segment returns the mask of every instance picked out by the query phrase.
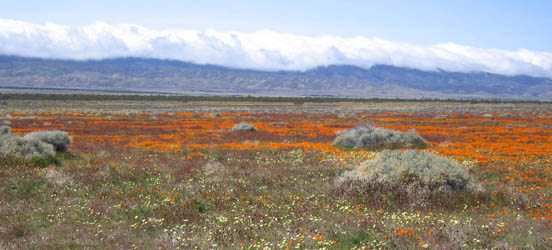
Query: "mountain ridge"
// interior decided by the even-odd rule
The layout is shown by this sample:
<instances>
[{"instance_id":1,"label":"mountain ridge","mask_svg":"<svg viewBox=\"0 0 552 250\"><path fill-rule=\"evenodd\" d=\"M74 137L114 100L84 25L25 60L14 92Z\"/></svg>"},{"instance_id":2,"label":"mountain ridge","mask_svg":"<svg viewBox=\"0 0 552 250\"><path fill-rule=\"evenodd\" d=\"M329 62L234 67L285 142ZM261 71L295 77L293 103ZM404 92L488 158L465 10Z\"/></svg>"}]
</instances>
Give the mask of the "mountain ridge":
<instances>
[{"instance_id":1,"label":"mountain ridge","mask_svg":"<svg viewBox=\"0 0 552 250\"><path fill-rule=\"evenodd\" d=\"M268 71L249 69L239 69L209 64L198 64L176 60L130 57L93 60L75 60L34 58L4 55L0 55L0 86L11 87L23 87L91 88L163 91L183 93L190 92L224 92L240 94L322 95L361 97L410 97L529 99L552 100L552 79L543 77L535 77L524 75L509 76L484 72L452 72L439 69L432 71L378 64L367 69L352 65L330 65L320 66L304 71Z\"/></svg>"}]
</instances>

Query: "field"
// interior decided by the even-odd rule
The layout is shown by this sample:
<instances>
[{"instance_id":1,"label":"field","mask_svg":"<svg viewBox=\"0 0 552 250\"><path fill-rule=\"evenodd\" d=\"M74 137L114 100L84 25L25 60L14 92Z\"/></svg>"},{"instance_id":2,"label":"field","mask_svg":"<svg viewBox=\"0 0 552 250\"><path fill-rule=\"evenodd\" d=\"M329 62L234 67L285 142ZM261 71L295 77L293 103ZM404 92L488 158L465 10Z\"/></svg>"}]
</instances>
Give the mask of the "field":
<instances>
[{"instance_id":1,"label":"field","mask_svg":"<svg viewBox=\"0 0 552 250\"><path fill-rule=\"evenodd\" d=\"M67 131L72 138L70 153L57 154L55 164L41 164L17 161L0 163L0 249L340 249L386 248L390 249L423 248L435 249L482 248L513 249L551 249L552 243L552 104L526 103L481 103L477 104L444 102L406 103L283 103L135 101L57 101L8 100L0 104L0 117L6 117L13 132L22 135L33 131L53 129ZM335 184L335 180L345 172L376 156L377 151L334 147L333 141L340 132L364 123L400 131L413 129L429 143L427 150L449 157L467 166L484 191L416 199L400 193L380 193L375 196L354 195ZM259 131L231 131L231 127L243 121L253 124Z\"/></svg>"}]
</instances>

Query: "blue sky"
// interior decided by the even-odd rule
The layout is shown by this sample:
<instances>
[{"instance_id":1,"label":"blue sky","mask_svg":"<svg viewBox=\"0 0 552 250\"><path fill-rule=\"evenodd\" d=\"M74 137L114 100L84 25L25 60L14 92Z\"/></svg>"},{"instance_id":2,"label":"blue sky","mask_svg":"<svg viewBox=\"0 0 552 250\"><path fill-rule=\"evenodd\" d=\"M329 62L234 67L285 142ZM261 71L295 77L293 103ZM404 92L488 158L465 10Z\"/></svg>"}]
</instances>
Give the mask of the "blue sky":
<instances>
[{"instance_id":1,"label":"blue sky","mask_svg":"<svg viewBox=\"0 0 552 250\"><path fill-rule=\"evenodd\" d=\"M421 44L431 44L447 42L486 48L515 49L524 48L533 50L552 51L552 1L428 1L334 1L320 0L290 1L286 0L272 1L229 1L225 0L211 1L166 1L121 0L69 1L65 0L49 1L38 0L32 1L5 1L0 9L0 17L36 23L51 22L70 25L84 25L99 21L111 23L128 23L139 24L149 28L160 29L171 28L233 30L248 32L264 29L303 35L324 35L377 37L388 40Z\"/></svg>"},{"instance_id":2,"label":"blue sky","mask_svg":"<svg viewBox=\"0 0 552 250\"><path fill-rule=\"evenodd\" d=\"M365 1L289 0L271 1L174 1L164 0L152 1L134 0L58 1L5 1L0 9L0 53L29 56L74 58L78 59L123 56L146 56L178 59L201 63L212 63L245 68L278 69L303 69L323 64L351 64L367 67L376 63L381 63L425 69L441 68L462 71L484 70L498 73L552 76L552 1Z\"/></svg>"}]
</instances>

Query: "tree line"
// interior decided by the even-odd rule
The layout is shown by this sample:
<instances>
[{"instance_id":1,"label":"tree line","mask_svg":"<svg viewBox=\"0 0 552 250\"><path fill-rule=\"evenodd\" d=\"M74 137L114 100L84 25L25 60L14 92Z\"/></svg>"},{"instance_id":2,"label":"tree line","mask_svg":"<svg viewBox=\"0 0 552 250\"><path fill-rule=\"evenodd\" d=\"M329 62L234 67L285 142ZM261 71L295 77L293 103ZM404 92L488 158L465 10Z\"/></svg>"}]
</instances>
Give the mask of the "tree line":
<instances>
[{"instance_id":1,"label":"tree line","mask_svg":"<svg viewBox=\"0 0 552 250\"><path fill-rule=\"evenodd\" d=\"M483 99L455 99L451 98L447 99L429 98L363 98L309 96L301 97L280 97L241 95L224 96L216 95L204 95L200 96L182 95L167 95L155 94L149 95L127 94L123 95L113 94L54 94L32 93L0 93L0 100L44 100L67 101L164 101L187 102L199 102L203 101L220 102L247 102L270 103L293 103L298 105L306 103L341 103L345 102L360 103L406 102L434 102L467 103L529 103L552 103L551 101L528 100Z\"/></svg>"}]
</instances>

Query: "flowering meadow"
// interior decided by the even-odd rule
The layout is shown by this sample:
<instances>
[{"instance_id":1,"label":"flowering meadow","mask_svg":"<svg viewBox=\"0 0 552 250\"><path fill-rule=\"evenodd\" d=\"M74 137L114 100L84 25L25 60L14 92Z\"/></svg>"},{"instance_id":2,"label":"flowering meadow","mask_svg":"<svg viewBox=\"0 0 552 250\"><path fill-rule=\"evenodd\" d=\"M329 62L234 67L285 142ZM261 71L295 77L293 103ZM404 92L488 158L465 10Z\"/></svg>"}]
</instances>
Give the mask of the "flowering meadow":
<instances>
[{"instance_id":1,"label":"flowering meadow","mask_svg":"<svg viewBox=\"0 0 552 250\"><path fill-rule=\"evenodd\" d=\"M42 130L67 131L72 140L68 153L57 153L55 162L44 164L0 158L0 248L5 249L416 249L420 248L435 249L551 249L552 243L552 104L486 104L422 102L418 103L254 103L224 102L54 101L12 100L1 105L0 120L11 128L11 132L20 135ZM413 129L429 144L423 149L449 158L467 167L481 188L477 193L450 193L423 198L418 203L416 197L405 197L384 188L378 194L353 195L335 182L345 172L359 167L363 161L373 159L382 149L355 149L336 147L332 141L344 130L363 124L404 132ZM232 127L242 122L253 125L257 130L232 132Z\"/></svg>"}]
</instances>

